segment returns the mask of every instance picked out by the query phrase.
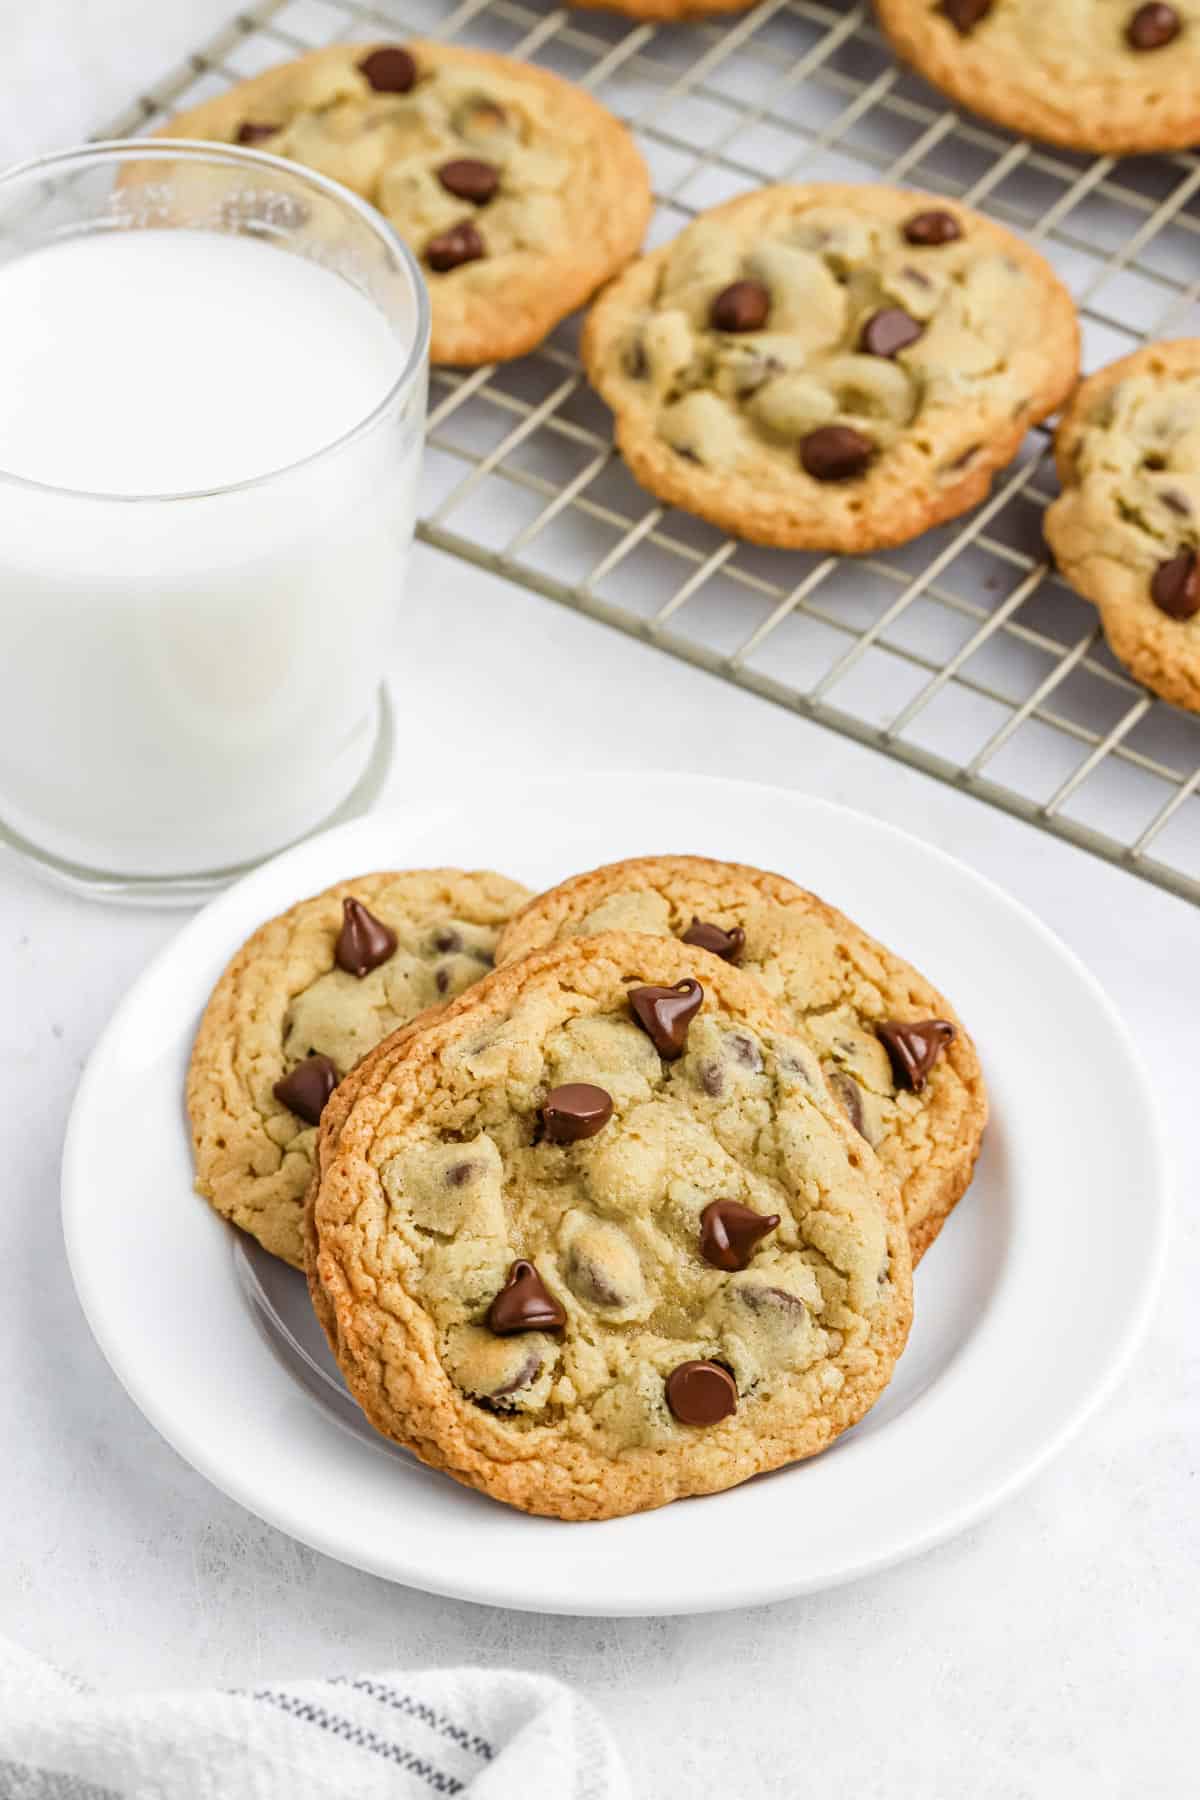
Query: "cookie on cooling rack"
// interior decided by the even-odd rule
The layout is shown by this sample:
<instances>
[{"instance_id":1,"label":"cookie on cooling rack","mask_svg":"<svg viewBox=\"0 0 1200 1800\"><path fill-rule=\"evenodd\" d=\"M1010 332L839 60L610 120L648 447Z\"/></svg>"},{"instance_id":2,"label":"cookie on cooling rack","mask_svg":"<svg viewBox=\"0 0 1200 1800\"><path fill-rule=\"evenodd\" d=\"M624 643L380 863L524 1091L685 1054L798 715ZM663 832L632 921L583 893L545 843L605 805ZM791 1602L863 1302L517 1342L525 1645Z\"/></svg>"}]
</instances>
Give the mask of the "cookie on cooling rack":
<instances>
[{"instance_id":1,"label":"cookie on cooling rack","mask_svg":"<svg viewBox=\"0 0 1200 1800\"><path fill-rule=\"evenodd\" d=\"M1013 458L1028 427L1050 413L1073 387L1078 367L1078 326L1070 297L1046 261L1009 231L961 206L924 194L878 186L813 185L765 187L701 215L670 244L638 260L605 290L588 315L582 349L589 377L615 413L617 441L633 474L656 495L739 536L769 545L857 552L906 541L982 500L996 471Z\"/></svg>"},{"instance_id":2,"label":"cookie on cooling rack","mask_svg":"<svg viewBox=\"0 0 1200 1800\"><path fill-rule=\"evenodd\" d=\"M1131 154L1190 147L1200 140L1200 0L1174 0L1173 4L1132 0L960 0L875 0L880 21L896 52L961 106L1022 134L1077 150L1111 154Z\"/></svg>"},{"instance_id":3,"label":"cookie on cooling rack","mask_svg":"<svg viewBox=\"0 0 1200 1800\"><path fill-rule=\"evenodd\" d=\"M757 0L568 0L568 4L577 9L608 11L639 20L667 24L747 11Z\"/></svg>"},{"instance_id":4,"label":"cookie on cooling rack","mask_svg":"<svg viewBox=\"0 0 1200 1800\"><path fill-rule=\"evenodd\" d=\"M651 212L648 169L625 128L586 92L546 71L496 54L412 39L405 44L339 45L320 50L249 80L171 121L166 134L248 145L299 162L341 182L375 204L419 258L431 295L433 361L468 366L515 357L530 350L637 252Z\"/></svg>"},{"instance_id":5,"label":"cookie on cooling rack","mask_svg":"<svg viewBox=\"0 0 1200 1800\"><path fill-rule=\"evenodd\" d=\"M510 1505L567 1519L604 1518L727 1488L753 1474L816 1453L862 1416L886 1384L906 1338L912 1308L909 1252L895 1188L828 1094L811 1048L751 977L679 941L612 933L562 945L499 970L418 1032L391 1039L361 1066L322 1136L321 1169L307 1212L310 1287L344 1377L373 1424L434 1466Z\"/></svg>"},{"instance_id":6,"label":"cookie on cooling rack","mask_svg":"<svg viewBox=\"0 0 1200 1800\"><path fill-rule=\"evenodd\" d=\"M1045 535L1062 574L1078 592L1098 607L1110 649L1140 682L1181 707L1200 712L1200 339L1150 345L1099 371L1081 384L1059 426L1054 447L1062 493L1045 515Z\"/></svg>"},{"instance_id":7,"label":"cookie on cooling rack","mask_svg":"<svg viewBox=\"0 0 1200 1800\"><path fill-rule=\"evenodd\" d=\"M186 1084L199 1192L223 1215L257 1238L267 1250L298 1267L303 1265L302 1215L321 1112L337 1084L369 1049L428 1008L439 1008L491 969L499 928L530 895L520 885L494 873L436 870L369 874L338 884L263 925L236 954L213 991L196 1039Z\"/></svg>"},{"instance_id":8,"label":"cookie on cooling rack","mask_svg":"<svg viewBox=\"0 0 1200 1800\"><path fill-rule=\"evenodd\" d=\"M970 1181L988 1114L986 1092L975 1047L950 1004L918 972L826 903L785 878L748 867L691 856L664 856L627 860L575 877L533 900L502 930L496 957L500 965L554 942L613 929L673 937L705 948L755 976L792 1020L804 1026L821 1060L830 1086L859 1133L869 1142L900 1189L914 1262L925 1252ZM713 1066L713 1093L721 1094L724 1072Z\"/></svg>"}]
</instances>

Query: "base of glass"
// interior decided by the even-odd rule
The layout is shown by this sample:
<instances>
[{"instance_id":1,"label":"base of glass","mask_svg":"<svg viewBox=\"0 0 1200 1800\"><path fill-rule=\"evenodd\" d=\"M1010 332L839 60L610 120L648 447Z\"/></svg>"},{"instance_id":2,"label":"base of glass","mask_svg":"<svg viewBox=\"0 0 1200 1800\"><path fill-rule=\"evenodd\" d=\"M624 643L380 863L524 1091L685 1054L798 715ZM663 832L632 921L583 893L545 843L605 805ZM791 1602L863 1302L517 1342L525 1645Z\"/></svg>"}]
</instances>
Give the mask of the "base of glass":
<instances>
[{"instance_id":1,"label":"base of glass","mask_svg":"<svg viewBox=\"0 0 1200 1800\"><path fill-rule=\"evenodd\" d=\"M54 857L9 828L0 817L0 844L50 883L78 895L128 906L195 906L249 872L267 857L212 871L166 876L131 876L96 870ZM395 743L394 716L386 689L380 686L374 747L366 768L353 789L332 813L292 842L302 842L320 832L365 814L377 801L391 765ZM272 856L291 844L271 850Z\"/></svg>"}]
</instances>

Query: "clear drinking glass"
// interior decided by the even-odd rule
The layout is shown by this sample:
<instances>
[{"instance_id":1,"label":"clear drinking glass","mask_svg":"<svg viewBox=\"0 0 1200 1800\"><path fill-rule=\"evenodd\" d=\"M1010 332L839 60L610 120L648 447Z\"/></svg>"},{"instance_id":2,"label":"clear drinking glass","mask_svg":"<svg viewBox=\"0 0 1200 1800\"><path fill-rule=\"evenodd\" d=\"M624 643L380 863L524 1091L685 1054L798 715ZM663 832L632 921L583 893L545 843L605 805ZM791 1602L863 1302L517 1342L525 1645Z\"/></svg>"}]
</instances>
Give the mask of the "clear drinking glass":
<instances>
[{"instance_id":1,"label":"clear drinking glass","mask_svg":"<svg viewBox=\"0 0 1200 1800\"><path fill-rule=\"evenodd\" d=\"M370 804L386 770L392 735L382 678L413 529L426 397L429 331L428 298L415 260L377 212L326 178L255 151L203 143L138 141L97 145L44 158L0 177L0 265L61 241L108 232L250 234L281 255L319 264L365 295L386 321L389 361L378 404L328 444L268 473L188 492L89 493L0 470L0 838L69 885L108 897L189 900L282 846ZM339 347L328 342L297 351L297 395ZM231 445L254 414L237 406L228 418ZM240 300L230 293L230 317L212 317L213 331L229 332ZM186 433L188 420L165 409L170 429ZM172 365L154 370L169 399ZM293 264L286 279L313 281Z\"/></svg>"}]
</instances>

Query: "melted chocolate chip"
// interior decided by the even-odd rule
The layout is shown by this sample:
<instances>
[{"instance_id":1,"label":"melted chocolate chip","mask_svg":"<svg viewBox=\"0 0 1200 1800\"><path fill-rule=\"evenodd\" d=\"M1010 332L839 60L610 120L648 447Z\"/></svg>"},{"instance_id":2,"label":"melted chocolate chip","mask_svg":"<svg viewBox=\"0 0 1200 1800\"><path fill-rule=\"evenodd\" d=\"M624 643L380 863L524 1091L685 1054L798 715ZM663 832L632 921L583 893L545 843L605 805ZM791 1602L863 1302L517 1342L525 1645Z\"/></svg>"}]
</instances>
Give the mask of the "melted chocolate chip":
<instances>
[{"instance_id":1,"label":"melted chocolate chip","mask_svg":"<svg viewBox=\"0 0 1200 1800\"><path fill-rule=\"evenodd\" d=\"M408 93L415 84L417 71L414 59L410 52L400 46L384 46L372 50L356 66L374 91L390 93Z\"/></svg>"},{"instance_id":2,"label":"melted chocolate chip","mask_svg":"<svg viewBox=\"0 0 1200 1800\"><path fill-rule=\"evenodd\" d=\"M731 1272L746 1269L759 1241L780 1225L780 1215L762 1215L738 1202L717 1200L705 1207L701 1215L700 1249L702 1257L712 1266Z\"/></svg>"},{"instance_id":3,"label":"melted chocolate chip","mask_svg":"<svg viewBox=\"0 0 1200 1800\"><path fill-rule=\"evenodd\" d=\"M732 1376L719 1364L707 1361L688 1361L676 1368L667 1378L665 1392L667 1404L674 1417L681 1423L696 1426L712 1425L733 1414L737 1406L737 1388Z\"/></svg>"},{"instance_id":4,"label":"melted chocolate chip","mask_svg":"<svg viewBox=\"0 0 1200 1800\"><path fill-rule=\"evenodd\" d=\"M1200 612L1200 563L1195 552L1184 551L1159 564L1153 575L1150 586L1151 598L1158 609L1173 619L1186 620Z\"/></svg>"},{"instance_id":5,"label":"melted chocolate chip","mask_svg":"<svg viewBox=\"0 0 1200 1800\"><path fill-rule=\"evenodd\" d=\"M725 1038L725 1042L734 1059L756 1073L761 1072L763 1067L762 1055L759 1048L751 1038L739 1033L731 1033Z\"/></svg>"},{"instance_id":6,"label":"melted chocolate chip","mask_svg":"<svg viewBox=\"0 0 1200 1800\"><path fill-rule=\"evenodd\" d=\"M828 1079L829 1085L854 1128L859 1134L865 1136L861 1089L851 1076L839 1070L829 1072Z\"/></svg>"},{"instance_id":7,"label":"melted chocolate chip","mask_svg":"<svg viewBox=\"0 0 1200 1800\"><path fill-rule=\"evenodd\" d=\"M463 940L460 933L452 927L441 927L434 932L432 939L433 948L439 953L448 954L460 951L463 947Z\"/></svg>"},{"instance_id":8,"label":"melted chocolate chip","mask_svg":"<svg viewBox=\"0 0 1200 1800\"><path fill-rule=\"evenodd\" d=\"M875 1028L876 1034L887 1051L897 1084L917 1092L923 1089L928 1074L943 1051L956 1037L956 1028L948 1021L937 1019L910 1022L895 1020L880 1021Z\"/></svg>"},{"instance_id":9,"label":"melted chocolate chip","mask_svg":"<svg viewBox=\"0 0 1200 1800\"><path fill-rule=\"evenodd\" d=\"M649 363L643 343L638 339L627 346L622 357L622 366L625 373L630 379L645 380L649 373Z\"/></svg>"},{"instance_id":10,"label":"melted chocolate chip","mask_svg":"<svg viewBox=\"0 0 1200 1800\"><path fill-rule=\"evenodd\" d=\"M323 1110L338 1083L336 1068L331 1059L323 1055L310 1055L274 1084L273 1093L277 1100L305 1122L314 1126L318 1125Z\"/></svg>"},{"instance_id":11,"label":"melted chocolate chip","mask_svg":"<svg viewBox=\"0 0 1200 1800\"><path fill-rule=\"evenodd\" d=\"M435 987L438 994L445 996L449 990L451 979L450 971L444 967L439 967L435 972Z\"/></svg>"},{"instance_id":12,"label":"melted chocolate chip","mask_svg":"<svg viewBox=\"0 0 1200 1800\"><path fill-rule=\"evenodd\" d=\"M962 37L969 35L974 28L990 11L994 0L941 0L941 11Z\"/></svg>"},{"instance_id":13,"label":"melted chocolate chip","mask_svg":"<svg viewBox=\"0 0 1200 1800\"><path fill-rule=\"evenodd\" d=\"M631 1009L636 1021L647 1034L663 1060L675 1060L683 1054L690 1022L702 1005L704 994L699 981L688 978L672 987L648 985L630 989L628 996Z\"/></svg>"},{"instance_id":14,"label":"melted chocolate chip","mask_svg":"<svg viewBox=\"0 0 1200 1800\"><path fill-rule=\"evenodd\" d=\"M474 158L459 158L445 163L437 172L439 183L450 194L480 206L487 204L496 194L500 181L500 171L494 164Z\"/></svg>"},{"instance_id":15,"label":"melted chocolate chip","mask_svg":"<svg viewBox=\"0 0 1200 1800\"><path fill-rule=\"evenodd\" d=\"M682 942L702 948L730 963L737 963L744 949L745 933L741 927L735 927L728 931L712 923L703 921L694 915L691 924L682 935Z\"/></svg>"},{"instance_id":16,"label":"melted chocolate chip","mask_svg":"<svg viewBox=\"0 0 1200 1800\"><path fill-rule=\"evenodd\" d=\"M239 126L235 141L239 146L253 146L277 134L282 129L279 125L271 123L260 123L245 121Z\"/></svg>"},{"instance_id":17,"label":"melted chocolate chip","mask_svg":"<svg viewBox=\"0 0 1200 1800\"><path fill-rule=\"evenodd\" d=\"M1191 517L1192 507L1188 496L1176 489L1161 489L1158 496L1162 504L1178 516Z\"/></svg>"},{"instance_id":18,"label":"melted chocolate chip","mask_svg":"<svg viewBox=\"0 0 1200 1800\"><path fill-rule=\"evenodd\" d=\"M487 1315L487 1324L496 1335L508 1335L529 1330L553 1331L562 1329L566 1322L565 1311L546 1289L533 1263L519 1258L511 1265L504 1288L493 1299Z\"/></svg>"},{"instance_id":19,"label":"melted chocolate chip","mask_svg":"<svg viewBox=\"0 0 1200 1800\"><path fill-rule=\"evenodd\" d=\"M552 1144L567 1144L591 1138L601 1131L612 1117L613 1103L611 1095L601 1087L586 1083L569 1083L551 1089L542 1108L545 1139Z\"/></svg>"},{"instance_id":20,"label":"melted chocolate chip","mask_svg":"<svg viewBox=\"0 0 1200 1800\"><path fill-rule=\"evenodd\" d=\"M752 1284L740 1284L733 1290L739 1303L751 1312L788 1327L795 1327L807 1319L808 1309L800 1297L782 1288Z\"/></svg>"},{"instance_id":21,"label":"melted chocolate chip","mask_svg":"<svg viewBox=\"0 0 1200 1800\"><path fill-rule=\"evenodd\" d=\"M911 216L902 227L905 240L912 245L923 247L938 247L962 237L962 228L953 213L940 209L930 209Z\"/></svg>"},{"instance_id":22,"label":"melted chocolate chip","mask_svg":"<svg viewBox=\"0 0 1200 1800\"><path fill-rule=\"evenodd\" d=\"M481 1172L483 1165L477 1162L465 1161L450 1165L445 1171L443 1178L445 1185L455 1188L467 1185Z\"/></svg>"},{"instance_id":23,"label":"melted chocolate chip","mask_svg":"<svg viewBox=\"0 0 1200 1800\"><path fill-rule=\"evenodd\" d=\"M486 252L482 237L472 222L465 221L430 239L425 248L426 261L435 272L444 273L485 256Z\"/></svg>"},{"instance_id":24,"label":"melted chocolate chip","mask_svg":"<svg viewBox=\"0 0 1200 1800\"><path fill-rule=\"evenodd\" d=\"M874 445L866 436L851 427L832 425L818 428L799 441L799 459L805 471L815 479L824 482L840 481L860 476L866 469L874 452Z\"/></svg>"},{"instance_id":25,"label":"melted chocolate chip","mask_svg":"<svg viewBox=\"0 0 1200 1800\"><path fill-rule=\"evenodd\" d=\"M870 316L863 326L859 341L859 349L868 354L890 358L919 339L923 332L923 326L900 307L882 308Z\"/></svg>"},{"instance_id":26,"label":"melted chocolate chip","mask_svg":"<svg viewBox=\"0 0 1200 1800\"><path fill-rule=\"evenodd\" d=\"M699 1070L700 1085L705 1093L712 1098L718 1098L723 1094L725 1086L724 1073L720 1063L715 1061L707 1061Z\"/></svg>"},{"instance_id":27,"label":"melted chocolate chip","mask_svg":"<svg viewBox=\"0 0 1200 1800\"><path fill-rule=\"evenodd\" d=\"M743 332L760 330L766 322L770 309L770 294L762 283L752 280L740 280L729 285L714 298L710 310L710 323L715 330L726 332Z\"/></svg>"},{"instance_id":28,"label":"melted chocolate chip","mask_svg":"<svg viewBox=\"0 0 1200 1800\"><path fill-rule=\"evenodd\" d=\"M346 897L343 901L343 922L335 947L335 961L340 968L360 979L394 955L397 945L396 934L356 899Z\"/></svg>"},{"instance_id":29,"label":"melted chocolate chip","mask_svg":"<svg viewBox=\"0 0 1200 1800\"><path fill-rule=\"evenodd\" d=\"M1182 21L1174 8L1168 4L1153 3L1140 5L1131 16L1126 27L1126 41L1134 50L1145 51L1161 48L1175 40L1182 28Z\"/></svg>"},{"instance_id":30,"label":"melted chocolate chip","mask_svg":"<svg viewBox=\"0 0 1200 1800\"><path fill-rule=\"evenodd\" d=\"M492 1409L498 1411L513 1410L495 1404L504 1398L513 1394L535 1381L542 1370L542 1358L534 1348L527 1353L507 1382L497 1388L487 1397L485 1404L490 1404Z\"/></svg>"}]
</instances>

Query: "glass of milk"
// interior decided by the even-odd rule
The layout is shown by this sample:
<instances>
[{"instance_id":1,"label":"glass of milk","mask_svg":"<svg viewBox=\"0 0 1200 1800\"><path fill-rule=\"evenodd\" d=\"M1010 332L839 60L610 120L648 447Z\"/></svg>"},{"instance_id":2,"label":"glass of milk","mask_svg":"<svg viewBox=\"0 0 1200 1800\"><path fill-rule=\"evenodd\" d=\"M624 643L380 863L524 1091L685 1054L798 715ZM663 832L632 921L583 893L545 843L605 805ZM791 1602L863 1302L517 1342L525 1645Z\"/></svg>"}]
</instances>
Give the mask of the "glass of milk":
<instances>
[{"instance_id":1,"label":"glass of milk","mask_svg":"<svg viewBox=\"0 0 1200 1800\"><path fill-rule=\"evenodd\" d=\"M334 182L260 153L207 143L108 143L50 157L0 177L0 838L78 888L121 897L191 898L265 855L369 803L386 767L390 734L382 681L412 533L426 394L429 303L416 262L379 214Z\"/></svg>"}]
</instances>

